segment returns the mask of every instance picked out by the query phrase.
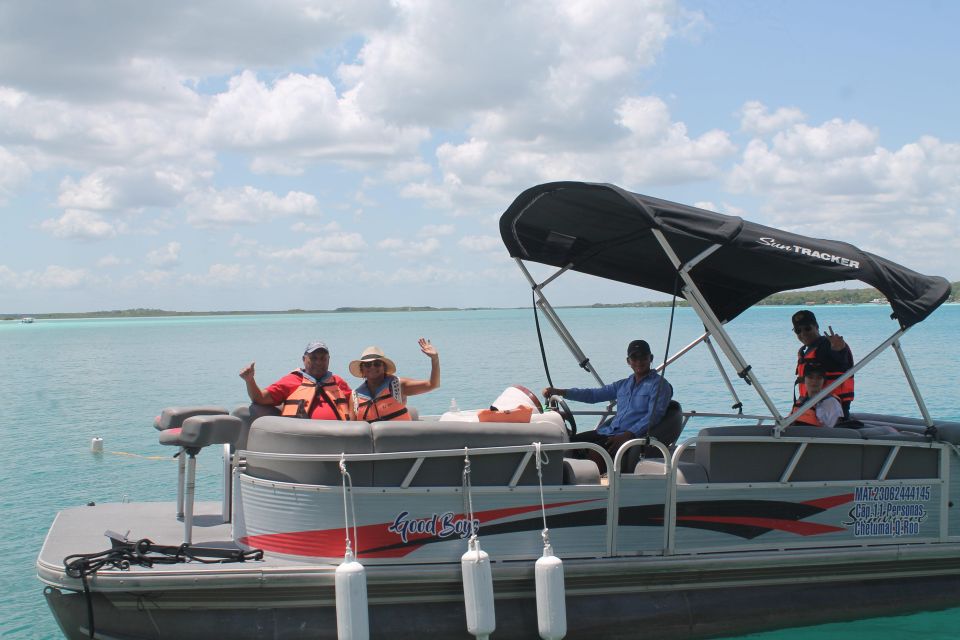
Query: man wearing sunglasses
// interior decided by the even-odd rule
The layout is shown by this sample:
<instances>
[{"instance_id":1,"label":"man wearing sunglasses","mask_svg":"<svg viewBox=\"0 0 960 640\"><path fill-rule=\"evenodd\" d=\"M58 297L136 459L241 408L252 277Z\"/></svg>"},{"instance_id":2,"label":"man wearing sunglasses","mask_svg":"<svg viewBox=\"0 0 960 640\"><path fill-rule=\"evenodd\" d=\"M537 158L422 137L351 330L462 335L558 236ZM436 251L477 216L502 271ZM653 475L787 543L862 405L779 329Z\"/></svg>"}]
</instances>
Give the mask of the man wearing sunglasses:
<instances>
[{"instance_id":1,"label":"man wearing sunglasses","mask_svg":"<svg viewBox=\"0 0 960 640\"><path fill-rule=\"evenodd\" d=\"M280 405L282 416L328 420L350 420L349 408L351 397L351 389L343 379L329 371L330 353L325 343L315 340L306 346L303 356L303 367L288 374L265 389L260 389L254 378L255 366L253 362L242 370L239 375L245 381L248 395L255 404L275 406Z\"/></svg>"},{"instance_id":2,"label":"man wearing sunglasses","mask_svg":"<svg viewBox=\"0 0 960 640\"><path fill-rule=\"evenodd\" d=\"M828 327L828 332L821 335L815 315L810 310L801 310L792 315L793 330L802 345L798 352L794 393L794 402L799 397L808 397L807 389L804 380L804 368L806 363L816 361L824 366L824 385L830 384L853 366L854 362L851 350L841 335L834 333L832 326ZM854 380L852 375L831 393L840 401L844 418L849 418L849 408L854 396Z\"/></svg>"}]
</instances>

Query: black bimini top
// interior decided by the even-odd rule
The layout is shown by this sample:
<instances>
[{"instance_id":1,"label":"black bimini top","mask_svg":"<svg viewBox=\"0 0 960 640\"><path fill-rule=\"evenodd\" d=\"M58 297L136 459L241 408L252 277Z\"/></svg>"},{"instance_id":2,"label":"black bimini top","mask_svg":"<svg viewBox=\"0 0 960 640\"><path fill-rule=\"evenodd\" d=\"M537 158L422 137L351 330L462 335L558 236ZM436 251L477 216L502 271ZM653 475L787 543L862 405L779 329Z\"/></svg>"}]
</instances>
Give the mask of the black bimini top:
<instances>
[{"instance_id":1,"label":"black bimini top","mask_svg":"<svg viewBox=\"0 0 960 640\"><path fill-rule=\"evenodd\" d=\"M661 231L683 265L715 244L720 247L689 271L710 307L724 323L773 293L854 279L874 287L889 300L895 317L904 329L923 320L950 296L950 284L945 278L923 275L847 243L806 237L721 214L634 193L606 183L555 182L532 187L516 198L500 219L501 238L512 257L560 267L571 265L572 270L671 294L682 285L667 254L651 231Z\"/></svg>"}]
</instances>

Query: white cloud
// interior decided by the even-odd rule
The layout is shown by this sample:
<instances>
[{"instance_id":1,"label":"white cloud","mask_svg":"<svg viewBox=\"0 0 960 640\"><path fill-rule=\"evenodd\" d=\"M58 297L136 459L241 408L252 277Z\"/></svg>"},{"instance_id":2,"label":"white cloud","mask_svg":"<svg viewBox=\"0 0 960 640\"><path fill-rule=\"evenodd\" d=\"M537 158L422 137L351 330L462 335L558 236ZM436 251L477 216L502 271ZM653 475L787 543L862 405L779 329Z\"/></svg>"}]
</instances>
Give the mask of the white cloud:
<instances>
[{"instance_id":1,"label":"white cloud","mask_svg":"<svg viewBox=\"0 0 960 640\"><path fill-rule=\"evenodd\" d=\"M814 160L829 160L857 154L870 153L874 148L878 138L878 132L854 120L847 122L835 118L819 126L813 127L803 124L796 124L789 129L776 134L773 139L773 146L776 152L782 155Z\"/></svg>"},{"instance_id":2,"label":"white cloud","mask_svg":"<svg viewBox=\"0 0 960 640\"><path fill-rule=\"evenodd\" d=\"M792 107L781 107L771 114L766 106L758 101L748 101L741 109L739 113L741 117L741 130L756 135L768 135L803 121L807 118L800 109Z\"/></svg>"},{"instance_id":3,"label":"white cloud","mask_svg":"<svg viewBox=\"0 0 960 640\"><path fill-rule=\"evenodd\" d=\"M464 236L458 241L457 245L468 251L475 252L485 252L494 251L500 249L502 245L500 237L495 236Z\"/></svg>"},{"instance_id":4,"label":"white cloud","mask_svg":"<svg viewBox=\"0 0 960 640\"><path fill-rule=\"evenodd\" d=\"M442 177L439 181L426 180L406 185L401 192L405 197L422 199L429 205L457 215L476 214L486 216L496 213L520 191L532 184L554 180L580 180L649 185L672 184L707 179L720 175L726 162L736 153L736 147L726 132L714 129L697 136L691 136L685 124L673 121L668 107L659 97L633 97L623 98L606 116L617 125L618 135L599 147L592 145L575 145L567 149L558 149L552 140L491 140L471 138L459 144L445 143L437 148L436 154Z\"/></svg>"},{"instance_id":5,"label":"white cloud","mask_svg":"<svg viewBox=\"0 0 960 640\"><path fill-rule=\"evenodd\" d=\"M433 237L439 237L452 235L454 233L454 229L453 225L447 224L429 224L422 227L418 235Z\"/></svg>"},{"instance_id":6,"label":"white cloud","mask_svg":"<svg viewBox=\"0 0 960 640\"><path fill-rule=\"evenodd\" d=\"M230 189L218 191L214 189L193 193L187 199L188 212L187 221L195 226L203 228L241 224L255 224L286 216L311 216L320 214L316 196L302 192L290 191L283 197L249 186L239 189Z\"/></svg>"},{"instance_id":7,"label":"white cloud","mask_svg":"<svg viewBox=\"0 0 960 640\"><path fill-rule=\"evenodd\" d=\"M675 2L658 0L623 3L606 0L582 0L559 3L454 3L439 1L397 2L398 15L390 30L371 31L354 64L343 64L338 72L364 109L400 121L445 125L459 121L466 113L514 112L498 123L522 131L535 121L552 126L575 128L576 122L565 124L565 120L599 102L607 102L610 87L653 62L667 39L679 27L700 19L698 15L679 11Z\"/></svg>"},{"instance_id":8,"label":"white cloud","mask_svg":"<svg viewBox=\"0 0 960 640\"><path fill-rule=\"evenodd\" d=\"M5 194L9 192L17 185L27 178L31 172L29 167L25 161L14 154L0 144L0 204L2 204Z\"/></svg>"},{"instance_id":9,"label":"white cloud","mask_svg":"<svg viewBox=\"0 0 960 640\"><path fill-rule=\"evenodd\" d=\"M845 238L864 249L888 255L896 248L896 261L935 273L943 269L932 256L950 254L960 243L960 212L955 204L960 201L960 144L946 143L927 135L894 151L877 145L878 132L858 122L832 119L816 127L800 122L774 134L771 141L758 137L750 141L727 179L730 190L763 197L767 223L817 237Z\"/></svg>"},{"instance_id":10,"label":"white cloud","mask_svg":"<svg viewBox=\"0 0 960 640\"><path fill-rule=\"evenodd\" d=\"M0 288L14 290L40 289L51 290L61 290L78 289L88 285L95 285L102 281L90 274L88 270L80 268L69 268L51 264L40 271L29 270L18 272L5 265L0 265Z\"/></svg>"},{"instance_id":11,"label":"white cloud","mask_svg":"<svg viewBox=\"0 0 960 640\"><path fill-rule=\"evenodd\" d=\"M432 167L421 159L418 158L410 161L402 161L389 166L384 172L384 176L388 181L397 183L409 181L418 178L422 178L429 175L432 171Z\"/></svg>"},{"instance_id":12,"label":"white cloud","mask_svg":"<svg viewBox=\"0 0 960 640\"><path fill-rule=\"evenodd\" d=\"M439 248L440 244L439 240L435 237L431 237L421 241L408 241L395 238L389 238L379 241L376 246L381 249L387 252L394 257L413 259L420 258L432 254Z\"/></svg>"},{"instance_id":13,"label":"white cloud","mask_svg":"<svg viewBox=\"0 0 960 640\"><path fill-rule=\"evenodd\" d=\"M316 235L339 231L341 227L338 221L332 221L325 223L310 223L302 221L298 221L291 225L290 230L299 234L305 234Z\"/></svg>"},{"instance_id":14,"label":"white cloud","mask_svg":"<svg viewBox=\"0 0 960 640\"><path fill-rule=\"evenodd\" d=\"M265 286L262 275L255 266L250 265L214 263L203 274L189 274L182 276L179 280L182 284L212 288L221 287L246 287L250 286L259 287Z\"/></svg>"},{"instance_id":15,"label":"white cloud","mask_svg":"<svg viewBox=\"0 0 960 640\"><path fill-rule=\"evenodd\" d=\"M128 264L130 261L111 254L107 254L99 259L96 263L98 267L105 268L110 268L123 265L124 264Z\"/></svg>"},{"instance_id":16,"label":"white cloud","mask_svg":"<svg viewBox=\"0 0 960 640\"><path fill-rule=\"evenodd\" d=\"M295 260L304 265L317 266L326 266L352 262L367 245L362 236L357 233L336 232L308 240L300 247L289 249L266 249L261 251L261 255L266 258L291 261Z\"/></svg>"},{"instance_id":17,"label":"white cloud","mask_svg":"<svg viewBox=\"0 0 960 640\"><path fill-rule=\"evenodd\" d=\"M166 285L171 282L173 277L170 271L163 269L154 269L152 270L141 270L137 272L131 277L125 278L125 285L135 288L139 288L143 285L158 286Z\"/></svg>"},{"instance_id":18,"label":"white cloud","mask_svg":"<svg viewBox=\"0 0 960 640\"><path fill-rule=\"evenodd\" d=\"M41 229L57 237L85 240L99 240L111 238L117 235L119 227L104 220L100 214L81 210L67 210L60 218L43 220L40 225Z\"/></svg>"},{"instance_id":19,"label":"white cloud","mask_svg":"<svg viewBox=\"0 0 960 640\"><path fill-rule=\"evenodd\" d=\"M350 95L340 96L329 79L315 75L290 74L276 80L271 85L259 80L253 71L246 71L230 79L227 90L214 96L203 126L205 138L212 143L231 148L250 150L257 155L252 167L261 172L275 168L283 175L292 175L301 170L304 163L321 159L332 159L339 162L389 159L399 154L412 154L428 134L426 128L415 126L397 126L364 112Z\"/></svg>"},{"instance_id":20,"label":"white cloud","mask_svg":"<svg viewBox=\"0 0 960 640\"><path fill-rule=\"evenodd\" d=\"M318 2L314 0L282 0L265 4L255 0L209 0L200 11L195 3L184 0L170 0L160 5L148 3L119 3L110 7L109 12L92 11L86 6L68 4L57 7L57 20L51 20L48 6L41 3L8 3L4 9L4 55L0 57L0 76L12 84L36 93L67 93L91 100L133 95L146 101L168 100L182 85L195 83L198 78L225 75L240 66L274 67L311 59L361 31L385 26L393 13L387 0L354 0L339 2ZM144 71L145 62L170 70L165 73Z\"/></svg>"},{"instance_id":21,"label":"white cloud","mask_svg":"<svg viewBox=\"0 0 960 640\"><path fill-rule=\"evenodd\" d=\"M156 267L165 269L180 264L180 257L181 243L173 241L166 244L165 246L149 251L146 256L146 262L151 265Z\"/></svg>"}]
</instances>

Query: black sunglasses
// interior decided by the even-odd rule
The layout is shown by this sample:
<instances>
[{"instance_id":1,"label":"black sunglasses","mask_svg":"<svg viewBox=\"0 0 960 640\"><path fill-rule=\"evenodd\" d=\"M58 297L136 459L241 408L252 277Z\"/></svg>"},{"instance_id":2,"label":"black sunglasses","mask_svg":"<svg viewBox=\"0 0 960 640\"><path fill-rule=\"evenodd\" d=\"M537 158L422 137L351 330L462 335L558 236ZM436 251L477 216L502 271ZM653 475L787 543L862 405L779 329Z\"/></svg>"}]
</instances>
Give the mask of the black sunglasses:
<instances>
[{"instance_id":1,"label":"black sunglasses","mask_svg":"<svg viewBox=\"0 0 960 640\"><path fill-rule=\"evenodd\" d=\"M814 329L814 325L809 324L805 324L794 328L794 332L798 335L802 332Z\"/></svg>"}]
</instances>

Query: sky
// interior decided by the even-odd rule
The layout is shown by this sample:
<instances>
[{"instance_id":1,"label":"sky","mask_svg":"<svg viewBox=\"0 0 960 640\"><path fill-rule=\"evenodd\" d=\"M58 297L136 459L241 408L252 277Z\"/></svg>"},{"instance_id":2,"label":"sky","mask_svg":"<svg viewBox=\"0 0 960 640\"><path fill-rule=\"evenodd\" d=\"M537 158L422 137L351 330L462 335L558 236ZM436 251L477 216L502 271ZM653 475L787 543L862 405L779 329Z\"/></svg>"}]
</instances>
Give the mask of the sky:
<instances>
[{"instance_id":1,"label":"sky","mask_svg":"<svg viewBox=\"0 0 960 640\"><path fill-rule=\"evenodd\" d=\"M139 2L124 0L0 0L0 313L39 313L151 308L183 311L329 309L345 306L520 306L530 303L529 287L499 239L498 216L529 186L556 180L606 181L636 192L710 209L806 235L847 241L925 274L960 279L960 47L955 43L960 3L950 1L604 0L485 1L469 0L234 0ZM548 289L555 305L658 299L656 294L571 274Z\"/></svg>"}]
</instances>

